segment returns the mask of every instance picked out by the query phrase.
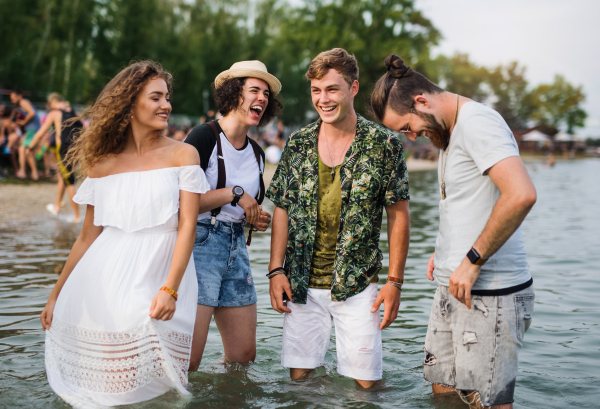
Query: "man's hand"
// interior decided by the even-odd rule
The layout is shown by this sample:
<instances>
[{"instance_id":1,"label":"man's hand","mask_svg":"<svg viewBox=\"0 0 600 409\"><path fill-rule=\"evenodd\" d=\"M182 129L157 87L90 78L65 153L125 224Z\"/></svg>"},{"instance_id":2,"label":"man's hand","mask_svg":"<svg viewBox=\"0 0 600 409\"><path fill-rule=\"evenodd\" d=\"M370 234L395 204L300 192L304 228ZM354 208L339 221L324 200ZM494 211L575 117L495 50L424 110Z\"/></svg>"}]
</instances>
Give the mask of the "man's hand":
<instances>
[{"instance_id":1,"label":"man's hand","mask_svg":"<svg viewBox=\"0 0 600 409\"><path fill-rule=\"evenodd\" d=\"M263 231L263 232L267 230L271 222L271 214L263 210L262 211L262 206L259 206L260 210L260 212L259 221L254 225L259 231Z\"/></svg>"},{"instance_id":2,"label":"man's hand","mask_svg":"<svg viewBox=\"0 0 600 409\"><path fill-rule=\"evenodd\" d=\"M272 308L276 311L280 313L289 312L290 314L291 310L286 307L286 303L283 299L283 293L285 292L289 300L293 299L290 285L288 280L285 274L279 274L270 279L270 290L269 290Z\"/></svg>"},{"instance_id":3,"label":"man's hand","mask_svg":"<svg viewBox=\"0 0 600 409\"><path fill-rule=\"evenodd\" d=\"M378 311L382 302L384 305L384 317L379 329L383 330L393 323L397 317L399 311L401 291L389 283L386 283L381 289L371 309L371 313L374 313Z\"/></svg>"},{"instance_id":4,"label":"man's hand","mask_svg":"<svg viewBox=\"0 0 600 409\"><path fill-rule=\"evenodd\" d=\"M431 256L428 262L426 275L429 280L432 281L434 280L433 272L435 267L434 266L434 261L435 251Z\"/></svg>"},{"instance_id":5,"label":"man's hand","mask_svg":"<svg viewBox=\"0 0 600 409\"><path fill-rule=\"evenodd\" d=\"M244 192L244 193L238 201L238 205L245 211L246 215L246 221L249 223L254 225L258 222L261 211L257 202L253 197L248 194L249 193Z\"/></svg>"},{"instance_id":6,"label":"man's hand","mask_svg":"<svg viewBox=\"0 0 600 409\"><path fill-rule=\"evenodd\" d=\"M471 290L479 275L482 267L471 263L469 259L465 257L459 267L451 274L449 281L449 291L457 300L466 305L469 310L471 307Z\"/></svg>"}]
</instances>

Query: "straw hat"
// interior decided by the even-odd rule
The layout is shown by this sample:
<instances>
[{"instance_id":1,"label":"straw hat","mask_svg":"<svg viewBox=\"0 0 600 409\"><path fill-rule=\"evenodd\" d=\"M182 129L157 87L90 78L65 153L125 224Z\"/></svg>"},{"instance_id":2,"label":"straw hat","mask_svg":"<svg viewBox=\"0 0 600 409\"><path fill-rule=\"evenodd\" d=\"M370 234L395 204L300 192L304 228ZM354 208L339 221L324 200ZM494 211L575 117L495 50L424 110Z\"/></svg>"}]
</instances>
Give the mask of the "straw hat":
<instances>
[{"instance_id":1,"label":"straw hat","mask_svg":"<svg viewBox=\"0 0 600 409\"><path fill-rule=\"evenodd\" d=\"M230 69L222 72L215 78L215 88L221 87L222 83L231 78L241 78L248 77L257 78L265 81L269 85L271 92L275 95L279 93L282 87L280 81L274 76L268 73L266 66L261 62L257 60L251 61L242 61L233 64Z\"/></svg>"}]
</instances>

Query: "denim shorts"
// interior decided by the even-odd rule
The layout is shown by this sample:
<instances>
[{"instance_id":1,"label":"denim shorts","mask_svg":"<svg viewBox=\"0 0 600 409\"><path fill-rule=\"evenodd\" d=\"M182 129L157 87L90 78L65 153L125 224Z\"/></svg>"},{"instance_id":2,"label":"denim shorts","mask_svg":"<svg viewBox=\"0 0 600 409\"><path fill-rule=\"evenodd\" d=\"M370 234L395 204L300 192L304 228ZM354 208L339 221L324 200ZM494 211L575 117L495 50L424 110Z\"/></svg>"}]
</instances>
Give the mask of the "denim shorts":
<instances>
[{"instance_id":1,"label":"denim shorts","mask_svg":"<svg viewBox=\"0 0 600 409\"><path fill-rule=\"evenodd\" d=\"M466 397L464 391L476 391L483 407L513 403L513 399L518 367L518 354L521 348L525 332L531 324L535 296L532 286L512 294L500 296L473 296L470 310L450 293L448 287L438 286L435 294L425 342L424 376L427 381L455 388L464 401Z\"/></svg>"},{"instance_id":2,"label":"denim shorts","mask_svg":"<svg viewBox=\"0 0 600 409\"><path fill-rule=\"evenodd\" d=\"M250 263L245 241L243 223L237 223L216 221L215 225L211 225L210 219L197 221L197 232L193 250L193 254L198 282L198 304L215 307L235 307L251 305L257 302L257 297L251 272Z\"/></svg>"}]
</instances>

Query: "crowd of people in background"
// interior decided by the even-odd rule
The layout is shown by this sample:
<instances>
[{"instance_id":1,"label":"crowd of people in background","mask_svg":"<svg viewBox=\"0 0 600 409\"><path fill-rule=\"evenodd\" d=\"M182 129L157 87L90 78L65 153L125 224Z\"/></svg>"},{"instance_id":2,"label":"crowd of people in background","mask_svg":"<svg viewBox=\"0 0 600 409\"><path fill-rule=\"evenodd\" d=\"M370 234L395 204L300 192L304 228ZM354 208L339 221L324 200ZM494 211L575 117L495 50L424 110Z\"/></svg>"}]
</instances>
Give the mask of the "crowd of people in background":
<instances>
[{"instance_id":1,"label":"crowd of people in background","mask_svg":"<svg viewBox=\"0 0 600 409\"><path fill-rule=\"evenodd\" d=\"M55 203L49 203L45 208L53 215L58 215L65 204L62 198L67 191L74 214L71 222L81 222L78 206L72 199L75 194L75 171L63 164L66 154L74 136L84 128L86 121L69 121L79 115L59 93L51 93L47 98L45 110L38 110L31 101L23 96L23 92L15 87L10 94L10 104L0 102L0 177L12 176L21 179L37 181L41 178L57 182L57 199ZM282 120L278 120L264 127L252 127L249 132L249 136L256 141L265 150L267 163L278 164L289 133L286 129ZM165 135L177 141L184 141L196 124L189 120L187 124L174 124L165 129ZM221 119L223 115L210 108L199 120L199 124ZM63 131L61 136L61 132L56 132L57 128Z\"/></svg>"}]
</instances>

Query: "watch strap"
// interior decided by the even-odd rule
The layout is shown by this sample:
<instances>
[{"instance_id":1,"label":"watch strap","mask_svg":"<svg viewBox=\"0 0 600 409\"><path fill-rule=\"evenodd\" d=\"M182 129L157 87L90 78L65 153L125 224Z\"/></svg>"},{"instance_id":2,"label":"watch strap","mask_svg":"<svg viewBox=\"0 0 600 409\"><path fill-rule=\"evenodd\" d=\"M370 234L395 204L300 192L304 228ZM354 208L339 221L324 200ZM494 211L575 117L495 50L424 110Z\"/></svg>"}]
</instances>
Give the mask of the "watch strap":
<instances>
[{"instance_id":1,"label":"watch strap","mask_svg":"<svg viewBox=\"0 0 600 409\"><path fill-rule=\"evenodd\" d=\"M473 246L467 254L467 257L470 261L471 263L477 265L482 266L489 260L487 259L482 259L480 255L475 249Z\"/></svg>"}]
</instances>

